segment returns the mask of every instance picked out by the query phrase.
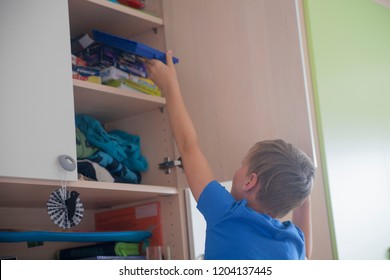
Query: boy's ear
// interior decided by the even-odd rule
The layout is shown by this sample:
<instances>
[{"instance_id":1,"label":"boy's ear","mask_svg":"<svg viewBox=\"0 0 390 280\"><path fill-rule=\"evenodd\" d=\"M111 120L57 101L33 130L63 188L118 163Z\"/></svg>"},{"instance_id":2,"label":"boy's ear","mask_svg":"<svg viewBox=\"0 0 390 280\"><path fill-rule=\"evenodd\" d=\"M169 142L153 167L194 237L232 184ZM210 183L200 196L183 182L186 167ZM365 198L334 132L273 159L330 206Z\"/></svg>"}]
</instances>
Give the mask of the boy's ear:
<instances>
[{"instance_id":1,"label":"boy's ear","mask_svg":"<svg viewBox=\"0 0 390 280\"><path fill-rule=\"evenodd\" d=\"M251 173L247 179L247 180L244 186L244 191L249 191L251 190L257 185L258 181L257 174L255 173Z\"/></svg>"}]
</instances>

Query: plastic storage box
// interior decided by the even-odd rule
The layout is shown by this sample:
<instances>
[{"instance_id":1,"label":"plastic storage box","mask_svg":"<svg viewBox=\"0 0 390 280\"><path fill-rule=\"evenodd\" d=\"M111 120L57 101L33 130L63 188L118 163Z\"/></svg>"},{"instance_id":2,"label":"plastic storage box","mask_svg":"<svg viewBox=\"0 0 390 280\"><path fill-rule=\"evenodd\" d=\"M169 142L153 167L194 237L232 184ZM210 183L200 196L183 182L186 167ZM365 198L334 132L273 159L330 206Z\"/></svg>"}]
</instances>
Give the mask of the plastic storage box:
<instances>
[{"instance_id":1,"label":"plastic storage box","mask_svg":"<svg viewBox=\"0 0 390 280\"><path fill-rule=\"evenodd\" d=\"M152 59L157 59L162 61L166 64L165 53L138 42L132 41L125 38L113 35L96 30L92 30L93 34L94 40L102 44L108 45L117 48L121 50L126 51L145 58ZM178 64L179 59L173 56L173 62Z\"/></svg>"}]
</instances>

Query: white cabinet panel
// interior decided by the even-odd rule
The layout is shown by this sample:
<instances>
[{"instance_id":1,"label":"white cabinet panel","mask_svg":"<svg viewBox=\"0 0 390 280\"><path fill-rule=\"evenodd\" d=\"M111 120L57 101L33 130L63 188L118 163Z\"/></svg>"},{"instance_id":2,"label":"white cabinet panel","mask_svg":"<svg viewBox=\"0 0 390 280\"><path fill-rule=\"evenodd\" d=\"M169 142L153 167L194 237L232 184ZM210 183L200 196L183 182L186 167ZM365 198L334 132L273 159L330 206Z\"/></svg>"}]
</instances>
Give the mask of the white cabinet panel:
<instances>
[{"instance_id":1,"label":"white cabinet panel","mask_svg":"<svg viewBox=\"0 0 390 280\"><path fill-rule=\"evenodd\" d=\"M32 1L17 1L7 0L0 3L0 36L1 40L0 65L0 129L1 133L0 148L0 176L48 179L59 179L63 172L57 163L57 157L61 154L66 154L76 159L74 120L74 111L71 67L68 4L67 0L55 1L46 0ZM67 175L67 179L76 179L76 172Z\"/></svg>"}]
</instances>

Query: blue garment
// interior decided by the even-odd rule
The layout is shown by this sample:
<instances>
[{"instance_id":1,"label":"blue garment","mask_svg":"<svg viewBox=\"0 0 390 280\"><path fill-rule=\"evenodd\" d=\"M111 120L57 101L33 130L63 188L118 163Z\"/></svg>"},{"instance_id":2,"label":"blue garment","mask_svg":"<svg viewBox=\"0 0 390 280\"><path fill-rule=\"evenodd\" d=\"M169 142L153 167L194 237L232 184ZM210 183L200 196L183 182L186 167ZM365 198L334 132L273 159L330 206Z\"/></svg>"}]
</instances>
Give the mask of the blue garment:
<instances>
[{"instance_id":1,"label":"blue garment","mask_svg":"<svg viewBox=\"0 0 390 280\"><path fill-rule=\"evenodd\" d=\"M103 151L99 151L92 156L88 158L90 160L94 162L107 169L109 173L113 176L116 182L139 184L141 181L141 174L138 172L134 172L129 169L125 166L116 160L111 156Z\"/></svg>"},{"instance_id":2,"label":"blue garment","mask_svg":"<svg viewBox=\"0 0 390 280\"><path fill-rule=\"evenodd\" d=\"M87 158L92 155L98 151L98 149L90 144L86 138L84 134L80 129L76 128L76 145L77 157L78 159L82 159Z\"/></svg>"},{"instance_id":3,"label":"blue garment","mask_svg":"<svg viewBox=\"0 0 390 280\"><path fill-rule=\"evenodd\" d=\"M280 260L283 259L305 259L305 245L303 232L290 221L281 222L267 215L256 212L247 206L247 200L236 201L228 191L216 181L212 181L206 187L201 194L198 203L197 208L203 215L207 223L205 253L205 259L219 259L223 260L232 259L245 259L243 260L256 259Z\"/></svg>"},{"instance_id":4,"label":"blue garment","mask_svg":"<svg viewBox=\"0 0 390 280\"><path fill-rule=\"evenodd\" d=\"M124 165L129 169L135 172L135 173L147 171L148 167L148 163L145 157L141 153L139 136L132 135L123 131L117 130L107 133L99 121L88 115L79 114L75 116L76 123L76 127L82 131L89 142L94 146L113 157L116 160Z\"/></svg>"},{"instance_id":5,"label":"blue garment","mask_svg":"<svg viewBox=\"0 0 390 280\"><path fill-rule=\"evenodd\" d=\"M75 118L76 126L78 128L82 131L90 143L94 146L104 151L113 156L116 160L121 161L126 158L126 154L122 147L115 141L112 140L99 121L88 115L77 114Z\"/></svg>"},{"instance_id":6,"label":"blue garment","mask_svg":"<svg viewBox=\"0 0 390 280\"><path fill-rule=\"evenodd\" d=\"M82 160L77 160L77 165L78 173L83 175L90 179L91 179L102 182L114 182L114 178L107 169L97 163L91 161L86 159Z\"/></svg>"},{"instance_id":7,"label":"blue garment","mask_svg":"<svg viewBox=\"0 0 390 280\"><path fill-rule=\"evenodd\" d=\"M114 139L122 148L126 154L126 158L122 162L125 166L132 170L140 172L146 171L148 168L148 163L141 153L140 146L140 136L132 135L123 131L115 130L108 133L112 139Z\"/></svg>"}]
</instances>

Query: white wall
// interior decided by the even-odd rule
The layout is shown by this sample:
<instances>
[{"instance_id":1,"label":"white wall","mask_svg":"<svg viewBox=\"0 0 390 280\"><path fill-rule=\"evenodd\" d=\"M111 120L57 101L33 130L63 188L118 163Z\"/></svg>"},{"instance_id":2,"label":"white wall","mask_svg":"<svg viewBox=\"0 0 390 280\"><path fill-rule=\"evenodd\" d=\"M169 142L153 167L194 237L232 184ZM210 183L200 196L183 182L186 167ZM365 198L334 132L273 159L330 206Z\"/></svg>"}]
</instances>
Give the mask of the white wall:
<instances>
[{"instance_id":1,"label":"white wall","mask_svg":"<svg viewBox=\"0 0 390 280\"><path fill-rule=\"evenodd\" d=\"M193 197L189 188L185 188L186 204L187 215L188 225L189 239L190 253L190 259L202 259L204 255L205 242L206 224L205 220L204 220L203 216L196 207L197 203ZM231 190L232 181L226 181L221 183L227 190Z\"/></svg>"}]
</instances>

